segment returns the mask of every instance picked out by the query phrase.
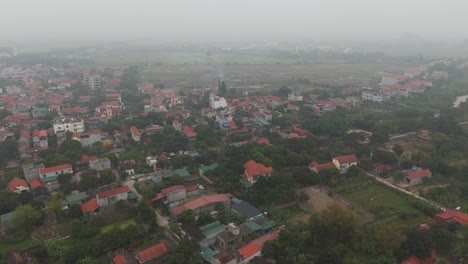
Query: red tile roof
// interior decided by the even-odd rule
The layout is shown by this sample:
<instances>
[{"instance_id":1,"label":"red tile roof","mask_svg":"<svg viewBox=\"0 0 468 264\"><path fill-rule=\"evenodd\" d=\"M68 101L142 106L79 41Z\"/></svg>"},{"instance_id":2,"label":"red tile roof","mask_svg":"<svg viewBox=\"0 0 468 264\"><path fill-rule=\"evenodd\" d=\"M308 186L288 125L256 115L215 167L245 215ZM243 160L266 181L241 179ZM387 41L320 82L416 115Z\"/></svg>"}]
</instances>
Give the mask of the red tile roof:
<instances>
[{"instance_id":1,"label":"red tile roof","mask_svg":"<svg viewBox=\"0 0 468 264\"><path fill-rule=\"evenodd\" d=\"M140 132L139 132L138 128L137 128L134 126L133 125L130 129L131 132L133 136L140 136Z\"/></svg>"},{"instance_id":2,"label":"red tile roof","mask_svg":"<svg viewBox=\"0 0 468 264\"><path fill-rule=\"evenodd\" d=\"M97 202L96 198L92 198L92 199L88 201L81 206L81 209L83 213L89 212L93 212L99 208L99 206Z\"/></svg>"},{"instance_id":3,"label":"red tile roof","mask_svg":"<svg viewBox=\"0 0 468 264\"><path fill-rule=\"evenodd\" d=\"M465 214L459 211L448 209L447 210L443 212L436 215L436 217L437 217L445 221L449 221L452 220L457 222L461 224L467 225L468 223L468 215Z\"/></svg>"},{"instance_id":4,"label":"red tile roof","mask_svg":"<svg viewBox=\"0 0 468 264\"><path fill-rule=\"evenodd\" d=\"M257 143L260 144L264 144L271 145L269 139L265 138L259 138L258 140L257 138Z\"/></svg>"},{"instance_id":5,"label":"red tile roof","mask_svg":"<svg viewBox=\"0 0 468 264\"><path fill-rule=\"evenodd\" d=\"M198 186L196 185L192 185L190 186L185 186L186 193L187 192L191 192L197 190L198 190Z\"/></svg>"},{"instance_id":6,"label":"red tile roof","mask_svg":"<svg viewBox=\"0 0 468 264\"><path fill-rule=\"evenodd\" d=\"M72 169L72 165L70 164L61 164L63 165L59 165L42 169L39 170L39 173L42 174L43 174L55 171L60 171L68 169Z\"/></svg>"},{"instance_id":7,"label":"red tile roof","mask_svg":"<svg viewBox=\"0 0 468 264\"><path fill-rule=\"evenodd\" d=\"M253 243L248 243L250 244L247 244L238 249L237 252L241 255L246 259L260 252L261 250L257 245Z\"/></svg>"},{"instance_id":8,"label":"red tile roof","mask_svg":"<svg viewBox=\"0 0 468 264\"><path fill-rule=\"evenodd\" d=\"M20 134L20 138L29 138L30 136L30 134L28 130L21 130Z\"/></svg>"},{"instance_id":9,"label":"red tile roof","mask_svg":"<svg viewBox=\"0 0 468 264\"><path fill-rule=\"evenodd\" d=\"M124 186L110 190L104 191L97 194L97 196L99 199L103 199L107 197L114 196L123 193L129 192L130 190L128 186Z\"/></svg>"},{"instance_id":10,"label":"red tile roof","mask_svg":"<svg viewBox=\"0 0 468 264\"><path fill-rule=\"evenodd\" d=\"M183 185L174 185L176 186L172 186L161 190L161 193L164 194L168 194L172 192L180 190L184 190L185 188L185 186Z\"/></svg>"},{"instance_id":11,"label":"red tile roof","mask_svg":"<svg viewBox=\"0 0 468 264\"><path fill-rule=\"evenodd\" d=\"M137 254L137 258L140 262L141 263L151 260L160 256L166 253L168 250L164 242L159 243L151 247L144 250L138 252Z\"/></svg>"},{"instance_id":12,"label":"red tile roof","mask_svg":"<svg viewBox=\"0 0 468 264\"><path fill-rule=\"evenodd\" d=\"M336 160L341 164L351 163L358 162L358 161L357 157L353 154L354 155L348 155L335 157L334 159Z\"/></svg>"},{"instance_id":13,"label":"red tile roof","mask_svg":"<svg viewBox=\"0 0 468 264\"><path fill-rule=\"evenodd\" d=\"M314 161L308 166L311 168L315 168L316 171L319 172L323 169L336 169L336 166L332 163L331 162L329 163L318 164L318 163Z\"/></svg>"},{"instance_id":14,"label":"red tile roof","mask_svg":"<svg viewBox=\"0 0 468 264\"><path fill-rule=\"evenodd\" d=\"M248 176L263 175L267 174L271 174L273 172L273 168L271 167L267 167L260 163L258 163L253 160L249 160L248 162L244 164L245 172Z\"/></svg>"},{"instance_id":15,"label":"red tile roof","mask_svg":"<svg viewBox=\"0 0 468 264\"><path fill-rule=\"evenodd\" d=\"M424 177L431 177L432 175L431 171L428 169L423 169L425 170L414 171L407 173L408 177L410 177L410 179L418 179Z\"/></svg>"},{"instance_id":16,"label":"red tile roof","mask_svg":"<svg viewBox=\"0 0 468 264\"><path fill-rule=\"evenodd\" d=\"M15 177L8 183L8 188L10 191L14 191L18 186L22 186L23 187L28 188L28 185L24 179L22 179Z\"/></svg>"},{"instance_id":17,"label":"red tile roof","mask_svg":"<svg viewBox=\"0 0 468 264\"><path fill-rule=\"evenodd\" d=\"M184 204L170 209L172 215L177 216L183 212L184 211L189 209L193 210L209 204L216 203L225 202L231 199L232 195L229 193L225 193L227 194L219 194L208 196L204 196L186 203Z\"/></svg>"},{"instance_id":18,"label":"red tile roof","mask_svg":"<svg viewBox=\"0 0 468 264\"><path fill-rule=\"evenodd\" d=\"M120 255L116 255L113 259L114 264L127 264L129 263L125 257L126 256Z\"/></svg>"},{"instance_id":19,"label":"red tile roof","mask_svg":"<svg viewBox=\"0 0 468 264\"><path fill-rule=\"evenodd\" d=\"M32 179L30 182L31 188L34 189L38 188L39 187L43 187L43 183L38 179Z\"/></svg>"}]
</instances>

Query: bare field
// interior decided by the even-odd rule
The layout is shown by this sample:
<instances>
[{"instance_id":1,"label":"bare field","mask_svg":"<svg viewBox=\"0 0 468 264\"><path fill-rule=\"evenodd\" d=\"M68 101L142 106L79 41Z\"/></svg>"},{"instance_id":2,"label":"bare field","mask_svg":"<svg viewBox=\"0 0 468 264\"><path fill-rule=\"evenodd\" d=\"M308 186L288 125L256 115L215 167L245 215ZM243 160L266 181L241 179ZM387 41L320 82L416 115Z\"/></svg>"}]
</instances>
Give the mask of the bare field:
<instances>
[{"instance_id":1,"label":"bare field","mask_svg":"<svg viewBox=\"0 0 468 264\"><path fill-rule=\"evenodd\" d=\"M379 77L379 72L397 72L402 70L400 66L385 64L355 64L339 62L328 62L309 64L293 64L289 63L261 64L224 64L202 65L155 65L142 67L141 76L144 81L161 83L169 87L203 87L216 86L219 79L223 79L227 82L229 86L235 88L253 85L276 84L293 79L307 79L313 84L335 86L367 85L375 77Z\"/></svg>"}]
</instances>

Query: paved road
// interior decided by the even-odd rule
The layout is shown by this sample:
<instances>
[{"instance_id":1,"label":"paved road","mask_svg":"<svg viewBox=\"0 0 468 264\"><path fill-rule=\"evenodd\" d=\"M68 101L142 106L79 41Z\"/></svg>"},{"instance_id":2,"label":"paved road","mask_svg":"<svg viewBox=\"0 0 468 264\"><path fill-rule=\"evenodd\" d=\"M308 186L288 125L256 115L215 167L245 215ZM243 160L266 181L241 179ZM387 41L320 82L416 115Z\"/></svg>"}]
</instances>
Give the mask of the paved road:
<instances>
[{"instance_id":1,"label":"paved road","mask_svg":"<svg viewBox=\"0 0 468 264\"><path fill-rule=\"evenodd\" d=\"M386 181L386 180L376 176L361 169L365 174L384 184L389 187L397 190L413 197L417 199L421 200L430 204L438 208L443 211L447 210L446 209L446 208L432 201L419 196L420 195L415 194L397 186L390 183Z\"/></svg>"},{"instance_id":2,"label":"paved road","mask_svg":"<svg viewBox=\"0 0 468 264\"><path fill-rule=\"evenodd\" d=\"M142 197L135 188L135 181L130 179L126 181L122 184L128 186L131 191L135 193L138 197L138 199L142 199ZM168 228L168 220L163 217L163 216L159 214L157 210L154 210L157 216L157 221L158 225L159 225L166 228L167 226ZM143 179L149 178L151 177L147 177L145 178L140 178Z\"/></svg>"}]
</instances>

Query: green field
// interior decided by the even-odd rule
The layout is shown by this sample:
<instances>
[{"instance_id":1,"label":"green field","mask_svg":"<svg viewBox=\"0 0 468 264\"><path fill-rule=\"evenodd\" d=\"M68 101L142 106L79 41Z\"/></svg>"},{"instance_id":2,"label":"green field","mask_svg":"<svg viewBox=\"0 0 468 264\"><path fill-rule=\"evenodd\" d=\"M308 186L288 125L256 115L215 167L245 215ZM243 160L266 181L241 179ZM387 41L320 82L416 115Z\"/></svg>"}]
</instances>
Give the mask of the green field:
<instances>
[{"instance_id":1,"label":"green field","mask_svg":"<svg viewBox=\"0 0 468 264\"><path fill-rule=\"evenodd\" d=\"M6 240L0 241L0 253L1 255L5 255L8 251L13 250L21 251L32 247L39 243L31 237L27 237L29 238L19 241L20 242Z\"/></svg>"},{"instance_id":2,"label":"green field","mask_svg":"<svg viewBox=\"0 0 468 264\"><path fill-rule=\"evenodd\" d=\"M101 228L101 233L105 233L110 231L115 228L123 229L131 225L136 225L136 223L134 219L129 219L120 222L105 226Z\"/></svg>"},{"instance_id":3,"label":"green field","mask_svg":"<svg viewBox=\"0 0 468 264\"><path fill-rule=\"evenodd\" d=\"M375 224L386 223L393 223L402 228L412 228L424 223L430 218L417 208L413 207L409 201L405 198L404 194L401 194L396 191L389 188L367 176L362 175L350 179L346 179L338 183L336 187L331 188L336 192L367 210L375 215L375 220L371 223Z\"/></svg>"}]
</instances>

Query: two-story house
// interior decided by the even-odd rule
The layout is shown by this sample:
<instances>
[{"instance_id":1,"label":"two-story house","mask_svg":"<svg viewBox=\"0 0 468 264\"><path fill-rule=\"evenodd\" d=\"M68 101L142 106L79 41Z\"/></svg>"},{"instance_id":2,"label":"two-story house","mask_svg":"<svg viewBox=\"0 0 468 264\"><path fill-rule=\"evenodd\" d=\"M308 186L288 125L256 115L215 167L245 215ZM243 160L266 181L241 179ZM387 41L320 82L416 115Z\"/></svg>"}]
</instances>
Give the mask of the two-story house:
<instances>
[{"instance_id":1,"label":"two-story house","mask_svg":"<svg viewBox=\"0 0 468 264\"><path fill-rule=\"evenodd\" d=\"M264 165L260 163L255 162L254 160L251 160L246 163L243 166L245 170L244 174L244 178L251 184L253 184L257 182L260 177L268 177L272 175L273 169L272 167L267 167Z\"/></svg>"}]
</instances>

